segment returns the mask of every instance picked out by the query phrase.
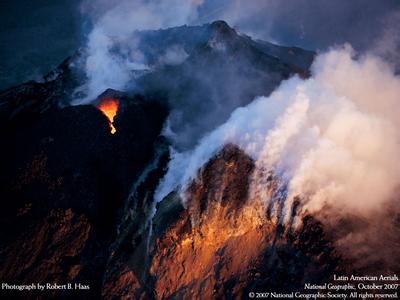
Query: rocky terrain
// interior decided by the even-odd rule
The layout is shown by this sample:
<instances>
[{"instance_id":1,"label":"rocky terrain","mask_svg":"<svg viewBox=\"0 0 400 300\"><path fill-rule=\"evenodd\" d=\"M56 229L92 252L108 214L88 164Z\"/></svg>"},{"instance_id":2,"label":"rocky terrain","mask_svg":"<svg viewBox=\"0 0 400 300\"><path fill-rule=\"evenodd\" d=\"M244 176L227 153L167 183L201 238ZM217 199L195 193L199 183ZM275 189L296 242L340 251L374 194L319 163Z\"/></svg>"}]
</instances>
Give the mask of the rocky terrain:
<instances>
[{"instance_id":1,"label":"rocky terrain","mask_svg":"<svg viewBox=\"0 0 400 300\"><path fill-rule=\"evenodd\" d=\"M143 99L121 97L118 115L114 123L118 130L113 136L110 132L110 126L107 118L94 106L72 106L46 111L37 115L30 115L31 119L25 118L9 123L2 135L3 145L1 151L1 197L2 201L1 222L1 281L28 284L32 282L78 282L90 285L90 295L99 296L105 266L109 252L109 246L115 239L120 210L129 191L131 183L137 179L141 171L152 158L154 147L160 141L158 136L167 113L166 109L158 103L150 100L143 103ZM50 295L62 295L61 291L52 291Z\"/></svg>"},{"instance_id":2,"label":"rocky terrain","mask_svg":"<svg viewBox=\"0 0 400 300\"><path fill-rule=\"evenodd\" d=\"M148 274L143 274L142 267L137 267L140 256L134 251L143 251L140 242L130 255L112 260L109 265L112 269L111 274L107 274L102 295L106 298L133 296L138 299L146 298L163 299L237 299L246 298L249 292L270 290L287 292L301 290L304 282L324 282L335 272L340 272L339 264L340 260L329 242L325 240L321 224L311 217L306 217L302 228L294 235L287 233L277 223L261 213L260 204L248 199L249 179L254 168L254 162L239 149L233 145L227 145L211 160L207 163L188 189L186 207L182 207L181 200L176 194L171 194L159 204L153 222L153 230L148 251L150 259L147 264Z\"/></svg>"},{"instance_id":3,"label":"rocky terrain","mask_svg":"<svg viewBox=\"0 0 400 300\"><path fill-rule=\"evenodd\" d=\"M9 296L32 299L54 297L60 298L151 299L244 299L249 291L289 291L300 290L305 281L324 282L334 273L346 272L341 268L341 259L324 233L322 224L311 216L304 216L302 228L293 232L261 211L258 200L248 198L249 182L254 170L254 161L235 145L227 145L204 165L186 191L184 202L178 193L173 192L157 205L153 200L154 191L163 175L169 158L169 141L162 135L167 117L176 114L182 115L170 126L180 135L200 136L223 122L236 107L248 104L256 95L267 95L284 79L295 74L306 78L314 53L297 48L282 47L241 36L221 20L204 26L171 28L165 30L140 32L142 48L152 68L137 77L137 89L127 92L106 90L88 105L69 105L77 88L84 79L76 68L76 57L68 59L41 82L31 82L0 92L0 137L2 141L0 161L0 196L2 207L0 214L0 281L14 284L47 283L79 283L90 286L89 290L55 290L23 292L10 292ZM112 134L110 121L100 109L99 103L110 98L117 100L118 105L113 125L116 131ZM170 63L160 59L167 49L178 44L186 53L184 61ZM207 114L211 114L206 127L199 125ZM178 141L180 147L189 147L193 141Z\"/></svg>"}]
</instances>

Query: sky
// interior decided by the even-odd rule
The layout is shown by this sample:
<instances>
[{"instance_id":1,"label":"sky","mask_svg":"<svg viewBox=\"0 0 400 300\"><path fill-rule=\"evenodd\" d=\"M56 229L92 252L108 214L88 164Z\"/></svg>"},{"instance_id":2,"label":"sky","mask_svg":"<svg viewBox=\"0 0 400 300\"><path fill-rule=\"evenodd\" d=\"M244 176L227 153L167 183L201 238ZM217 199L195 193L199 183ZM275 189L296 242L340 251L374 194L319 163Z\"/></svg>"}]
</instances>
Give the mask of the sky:
<instances>
[{"instance_id":1,"label":"sky","mask_svg":"<svg viewBox=\"0 0 400 300\"><path fill-rule=\"evenodd\" d=\"M80 19L80 13L78 7L79 0L37 0L33 1L25 0L5 0L0 2L0 89L15 85L30 79L38 79L57 65L73 52L77 48L81 42Z\"/></svg>"}]
</instances>

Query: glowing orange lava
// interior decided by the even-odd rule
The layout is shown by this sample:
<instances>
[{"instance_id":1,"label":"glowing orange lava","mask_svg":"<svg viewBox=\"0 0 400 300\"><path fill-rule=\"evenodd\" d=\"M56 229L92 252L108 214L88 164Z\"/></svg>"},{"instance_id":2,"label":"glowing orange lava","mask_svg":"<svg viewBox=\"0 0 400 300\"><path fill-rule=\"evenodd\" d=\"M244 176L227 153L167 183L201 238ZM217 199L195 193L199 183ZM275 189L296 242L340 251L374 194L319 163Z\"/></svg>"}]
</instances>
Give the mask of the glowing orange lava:
<instances>
[{"instance_id":1,"label":"glowing orange lava","mask_svg":"<svg viewBox=\"0 0 400 300\"><path fill-rule=\"evenodd\" d=\"M111 98L107 98L102 100L101 101L98 105L98 107L109 120L111 128L111 132L113 135L116 131L116 129L113 124L114 118L116 116L118 109L119 105L119 101L115 99Z\"/></svg>"}]
</instances>

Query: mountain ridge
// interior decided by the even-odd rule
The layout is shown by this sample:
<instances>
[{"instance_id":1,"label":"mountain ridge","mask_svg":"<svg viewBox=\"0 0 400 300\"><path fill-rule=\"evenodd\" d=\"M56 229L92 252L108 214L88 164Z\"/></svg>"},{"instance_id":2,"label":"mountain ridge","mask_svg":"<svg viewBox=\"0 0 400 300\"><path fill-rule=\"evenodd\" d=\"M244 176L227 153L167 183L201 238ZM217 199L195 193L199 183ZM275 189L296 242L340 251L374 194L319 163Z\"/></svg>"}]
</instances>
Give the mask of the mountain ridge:
<instances>
[{"instance_id":1,"label":"mountain ridge","mask_svg":"<svg viewBox=\"0 0 400 300\"><path fill-rule=\"evenodd\" d=\"M69 105L82 91L87 79L84 75L85 50L81 50L63 62L58 68L46 75L42 82L31 81L0 92L0 137L4 144L1 150L0 193L4 209L0 217L2 231L0 280L26 283L35 280L79 283L91 285L91 289L76 296L112 298L116 294L128 297L139 294L150 298L160 297L165 281L157 281L157 277L169 280L161 260L173 258L177 253L164 257L160 249L165 249L177 230L189 238L205 236L204 228L191 237L188 229L196 229L190 222L192 216L196 216L202 225L207 227L208 205L213 208L216 204L201 198L206 192L203 186L192 185L198 197L192 202L190 215L177 195L171 194L170 200L155 204L153 199L154 191L166 171L167 162L171 157L170 145L190 147L198 138L225 121L233 110L250 102L258 95L269 94L283 80L293 75L306 76L308 71L286 62L254 45L249 39L240 35L221 20L210 24L192 27L186 26L157 31L145 31L138 33L142 40L139 48L147 55L150 69L133 77L136 85L122 92L108 87L86 105ZM251 172L252 161L233 146L227 148L206 169L222 180L230 163L242 170L231 174L231 180L239 185L227 185L227 191L237 191L238 199L232 199L225 193L222 210L230 208L229 214L236 209L241 213L240 203L245 197L247 175ZM113 123L116 133L110 133L110 120L98 109L99 102L112 98L118 105ZM225 289L234 294L230 278L217 279L224 287L216 288L220 296ZM164 136L168 118L172 128L182 140ZM175 282L176 291L169 287L165 295L189 294ZM68 292L48 291L44 297L67 296ZM38 298L39 294L35 291L27 294L25 298ZM232 219L223 216L220 220L232 225ZM34 251L31 259L18 259ZM212 175L206 175L204 180L212 184ZM240 273L244 281L251 277ZM186 242L176 237L179 243Z\"/></svg>"}]
</instances>

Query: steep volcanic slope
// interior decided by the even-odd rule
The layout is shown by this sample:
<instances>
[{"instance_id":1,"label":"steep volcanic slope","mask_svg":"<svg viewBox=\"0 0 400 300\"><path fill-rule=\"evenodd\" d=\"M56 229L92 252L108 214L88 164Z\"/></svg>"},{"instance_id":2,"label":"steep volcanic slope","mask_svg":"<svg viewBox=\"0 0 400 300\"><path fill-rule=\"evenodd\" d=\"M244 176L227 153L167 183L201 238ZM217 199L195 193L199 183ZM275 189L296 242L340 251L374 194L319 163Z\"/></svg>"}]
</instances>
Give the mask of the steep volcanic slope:
<instances>
[{"instance_id":1,"label":"steep volcanic slope","mask_svg":"<svg viewBox=\"0 0 400 300\"><path fill-rule=\"evenodd\" d=\"M90 286L90 290L75 292L82 297L98 297L110 245L115 239L119 216L119 211L123 206L123 200L127 197L131 184L149 161L166 115L166 109L157 102L140 98L131 98L111 91L101 97L110 96L119 97L118 113L114 123L117 132L111 134L107 118L94 106L77 106L51 110L38 114L30 112L31 118L21 116L7 123L2 129L1 139L3 143L1 148L0 193L2 208L0 215L1 232L0 253L0 281L12 284L49 283L79 283ZM71 292L59 290L48 290L44 292L17 293L21 298L59 296L71 297Z\"/></svg>"},{"instance_id":2,"label":"steep volcanic slope","mask_svg":"<svg viewBox=\"0 0 400 300\"><path fill-rule=\"evenodd\" d=\"M254 162L238 148L232 145L227 145L201 169L197 177L190 185L186 194L186 208L183 207L178 196L172 193L160 203L154 219L152 236L148 250L148 274L138 273L134 257L138 257L135 251L143 251L140 245L123 259L116 259L112 265L114 270L106 280L103 289L103 297L108 298L123 296L140 297L160 299L239 299L247 295L249 291L291 291L301 289L304 282L311 281L316 283L326 281L333 272L338 272L339 259L329 242L325 240L321 224L311 217L305 217L303 226L294 234L289 232L281 225L264 214L260 204L248 198L249 183L254 167Z\"/></svg>"}]
</instances>

